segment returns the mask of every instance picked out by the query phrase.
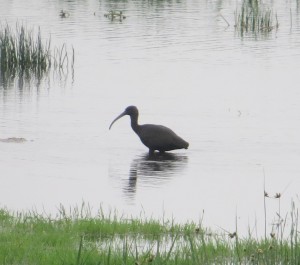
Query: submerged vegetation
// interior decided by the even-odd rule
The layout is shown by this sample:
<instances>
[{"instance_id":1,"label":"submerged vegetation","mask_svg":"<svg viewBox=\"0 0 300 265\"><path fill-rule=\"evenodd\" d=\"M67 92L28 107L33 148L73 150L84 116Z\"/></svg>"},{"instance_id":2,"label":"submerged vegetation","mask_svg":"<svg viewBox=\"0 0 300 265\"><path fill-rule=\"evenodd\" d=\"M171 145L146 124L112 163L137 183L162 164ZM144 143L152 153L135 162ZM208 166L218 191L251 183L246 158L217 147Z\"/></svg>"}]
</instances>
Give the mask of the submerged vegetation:
<instances>
[{"instance_id":1,"label":"submerged vegetation","mask_svg":"<svg viewBox=\"0 0 300 265\"><path fill-rule=\"evenodd\" d=\"M74 64L74 50L73 48L71 57L64 44L61 48L51 46L51 39L44 41L42 38L40 28L36 35L33 29L29 29L23 25L17 24L14 30L8 24L0 26L0 67L1 79L5 81L10 78L12 79L16 76L27 76L27 78L33 75L39 78L52 69L60 71L64 71L69 69L69 67L73 68Z\"/></svg>"},{"instance_id":2,"label":"submerged vegetation","mask_svg":"<svg viewBox=\"0 0 300 265\"><path fill-rule=\"evenodd\" d=\"M270 8L264 7L263 3L258 0L243 0L242 4L241 9L235 12L235 27L238 32L242 35L245 33L250 32L255 34L260 33L264 34L270 32L274 29L278 29L279 25L276 13L275 16Z\"/></svg>"},{"instance_id":3,"label":"submerged vegetation","mask_svg":"<svg viewBox=\"0 0 300 265\"><path fill-rule=\"evenodd\" d=\"M5 209L0 209L0 264L7 264L115 264L133 264L137 265L148 264L215 264L299 264L300 254L298 223L298 211L293 204L290 215L291 219L290 231L283 231L286 227L286 223L282 223L265 238L257 238L250 233L245 237L241 237L236 230L232 233L224 232L216 233L204 227L201 220L197 223L176 224L174 220L160 221L152 219L127 219L111 213L105 215L101 208L95 216L92 216L90 208L83 204L80 208L74 208L69 211L61 206L58 214L54 219L49 216L41 215L35 212L13 213ZM265 193L265 198L271 197Z\"/></svg>"}]
</instances>

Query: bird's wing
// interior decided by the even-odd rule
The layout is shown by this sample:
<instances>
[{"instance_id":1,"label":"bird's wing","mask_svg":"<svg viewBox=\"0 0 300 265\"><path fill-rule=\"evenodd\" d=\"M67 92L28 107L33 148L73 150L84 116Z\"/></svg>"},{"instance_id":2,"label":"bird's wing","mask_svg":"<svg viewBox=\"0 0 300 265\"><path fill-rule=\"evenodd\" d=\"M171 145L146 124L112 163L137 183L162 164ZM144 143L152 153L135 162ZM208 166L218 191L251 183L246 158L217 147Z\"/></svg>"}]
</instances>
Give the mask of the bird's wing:
<instances>
[{"instance_id":1,"label":"bird's wing","mask_svg":"<svg viewBox=\"0 0 300 265\"><path fill-rule=\"evenodd\" d=\"M176 144L176 140L178 137L172 130L167 127L160 125L148 124L146 124L141 126L140 138L141 140L148 148L153 149L158 149L156 150L168 148L166 149L168 149Z\"/></svg>"}]
</instances>

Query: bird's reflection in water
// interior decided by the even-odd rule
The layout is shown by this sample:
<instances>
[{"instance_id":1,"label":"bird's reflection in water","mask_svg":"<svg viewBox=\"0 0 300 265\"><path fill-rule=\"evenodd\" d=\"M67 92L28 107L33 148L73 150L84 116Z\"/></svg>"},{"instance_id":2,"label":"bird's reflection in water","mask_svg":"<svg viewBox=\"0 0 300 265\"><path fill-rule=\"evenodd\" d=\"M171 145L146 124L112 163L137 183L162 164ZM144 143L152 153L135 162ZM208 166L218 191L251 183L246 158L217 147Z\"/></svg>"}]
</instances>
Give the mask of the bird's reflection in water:
<instances>
[{"instance_id":1,"label":"bird's reflection in water","mask_svg":"<svg viewBox=\"0 0 300 265\"><path fill-rule=\"evenodd\" d=\"M151 155L147 154L140 155L133 160L130 167L128 180L124 180L123 190L126 198L132 200L134 199L136 191L138 187L145 189L156 187L169 181L173 177L179 174L183 170L188 161L188 157L184 154L180 154L164 153L165 154L155 153Z\"/></svg>"}]
</instances>

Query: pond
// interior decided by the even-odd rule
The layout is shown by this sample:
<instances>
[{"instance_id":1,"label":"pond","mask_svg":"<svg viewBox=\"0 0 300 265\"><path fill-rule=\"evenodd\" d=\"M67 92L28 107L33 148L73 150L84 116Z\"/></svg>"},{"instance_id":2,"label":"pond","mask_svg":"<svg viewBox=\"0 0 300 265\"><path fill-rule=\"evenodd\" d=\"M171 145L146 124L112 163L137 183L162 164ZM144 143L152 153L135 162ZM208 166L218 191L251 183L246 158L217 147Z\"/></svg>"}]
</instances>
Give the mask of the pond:
<instances>
[{"instance_id":1,"label":"pond","mask_svg":"<svg viewBox=\"0 0 300 265\"><path fill-rule=\"evenodd\" d=\"M277 20L279 25L268 31L241 32L234 26L242 5L240 1L223 0L207 1L173 1L139 0L129 1L87 0L75 1L44 0L40 1L2 0L0 4L1 23L14 27L18 22L40 31L44 39L51 37L51 44L73 47L75 52L75 62L73 70L58 74L50 74L40 79L33 78L29 81L17 76L8 81L0 79L0 169L1 175L0 206L15 210L35 209L55 214L60 204L72 207L85 203L95 211L100 207L128 216L143 216L147 218L173 218L179 222L203 220L204 225L217 229L235 230L237 219L239 230L246 232L250 227L262 232L264 228L264 186L270 197L280 192L281 199L267 199L267 224L270 231L280 209L282 217L289 212L292 199L297 203L300 184L300 99L299 78L300 56L300 14L299 1L267 1L261 4L272 13L273 24ZM165 156L154 159L148 157L148 151L131 129L128 117L121 118L109 131L110 122L129 105L136 105L140 112L140 123L164 124L190 143L189 149L170 152ZM110 19L104 16L110 10L122 10L126 20ZM27 139L16 143L6 140L13 137ZM62 9L68 13L67 17L59 16Z\"/></svg>"}]
</instances>

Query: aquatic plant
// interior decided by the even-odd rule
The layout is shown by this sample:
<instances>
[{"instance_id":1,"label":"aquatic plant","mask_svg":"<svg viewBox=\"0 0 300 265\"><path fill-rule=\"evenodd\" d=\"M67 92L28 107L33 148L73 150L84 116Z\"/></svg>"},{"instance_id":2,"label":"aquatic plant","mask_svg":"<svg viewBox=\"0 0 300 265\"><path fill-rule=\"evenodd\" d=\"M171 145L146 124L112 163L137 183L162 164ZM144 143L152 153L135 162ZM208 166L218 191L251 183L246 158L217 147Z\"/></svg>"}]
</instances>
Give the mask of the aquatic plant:
<instances>
[{"instance_id":1,"label":"aquatic plant","mask_svg":"<svg viewBox=\"0 0 300 265\"><path fill-rule=\"evenodd\" d=\"M56 70L63 70L69 67L74 67L74 48L72 51L72 60L69 66L69 54L64 44L62 47L51 47L51 39L44 41L42 38L40 28L36 34L33 29L29 29L25 26L17 23L14 31L8 24L0 25L0 66L1 78L5 80L10 77L13 77L17 75L24 75L29 76L33 74L40 77L44 73L52 68Z\"/></svg>"},{"instance_id":2,"label":"aquatic plant","mask_svg":"<svg viewBox=\"0 0 300 265\"><path fill-rule=\"evenodd\" d=\"M271 9L264 6L263 3L258 0L244 0L242 4L240 10L235 11L235 27L238 32L242 35L249 32L254 34L261 33L268 33L275 29L279 27L278 19L277 18L277 14L274 15Z\"/></svg>"}]
</instances>

